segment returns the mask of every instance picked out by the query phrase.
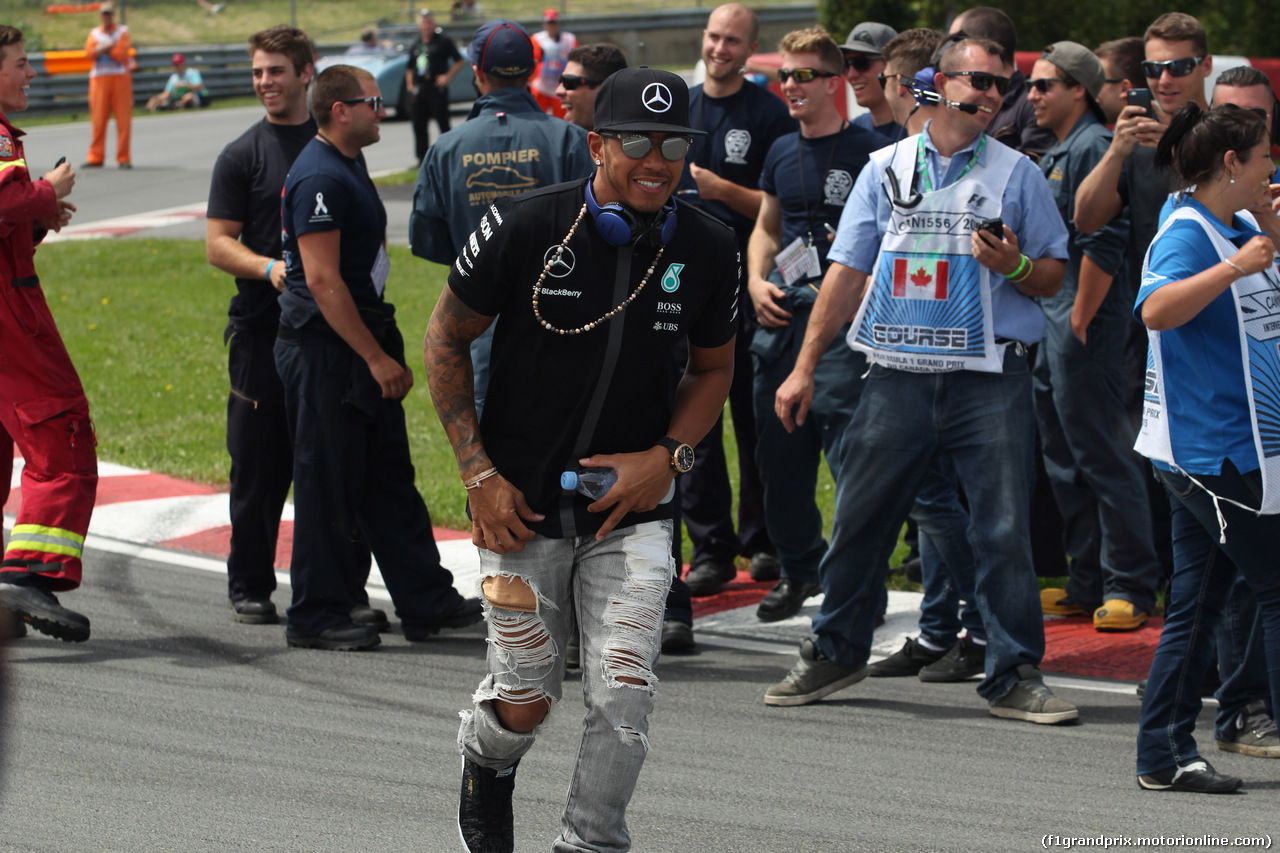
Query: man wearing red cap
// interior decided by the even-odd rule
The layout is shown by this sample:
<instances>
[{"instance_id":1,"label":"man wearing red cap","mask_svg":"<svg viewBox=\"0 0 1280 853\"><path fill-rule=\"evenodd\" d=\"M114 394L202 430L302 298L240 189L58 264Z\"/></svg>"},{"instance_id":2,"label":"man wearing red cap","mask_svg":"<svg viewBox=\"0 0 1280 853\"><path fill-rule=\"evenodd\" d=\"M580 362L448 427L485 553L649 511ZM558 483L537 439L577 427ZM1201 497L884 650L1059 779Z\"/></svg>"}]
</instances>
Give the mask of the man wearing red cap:
<instances>
[{"instance_id":1,"label":"man wearing red cap","mask_svg":"<svg viewBox=\"0 0 1280 853\"><path fill-rule=\"evenodd\" d=\"M564 109L555 93L561 76L567 66L567 53L578 45L576 37L571 32L561 32L558 11L552 7L544 10L543 21L544 29L533 36L535 59L538 63L530 83L533 94L543 111L561 118L565 117Z\"/></svg>"},{"instance_id":2,"label":"man wearing red cap","mask_svg":"<svg viewBox=\"0 0 1280 853\"><path fill-rule=\"evenodd\" d=\"M147 104L148 112L154 112L158 109L183 109L196 106L204 107L209 104L208 94L199 71L186 65L184 55L176 52L172 58L173 72L168 79L164 90L151 98Z\"/></svg>"}]
</instances>

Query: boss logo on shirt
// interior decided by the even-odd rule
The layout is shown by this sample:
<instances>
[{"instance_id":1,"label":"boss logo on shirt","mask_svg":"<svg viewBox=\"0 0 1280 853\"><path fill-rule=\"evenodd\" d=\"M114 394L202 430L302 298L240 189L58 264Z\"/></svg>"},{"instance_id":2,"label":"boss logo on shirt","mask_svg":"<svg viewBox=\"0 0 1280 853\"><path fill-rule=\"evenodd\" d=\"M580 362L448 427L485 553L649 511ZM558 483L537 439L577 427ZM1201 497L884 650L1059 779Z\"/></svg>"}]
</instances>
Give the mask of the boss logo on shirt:
<instances>
[{"instance_id":1,"label":"boss logo on shirt","mask_svg":"<svg viewBox=\"0 0 1280 853\"><path fill-rule=\"evenodd\" d=\"M855 181L848 171L833 169L828 172L824 184L825 204L837 206L844 206Z\"/></svg>"},{"instance_id":2,"label":"boss logo on shirt","mask_svg":"<svg viewBox=\"0 0 1280 853\"><path fill-rule=\"evenodd\" d=\"M744 165L748 164L745 157L751 143L751 134L745 130L734 129L727 132L724 141L726 153L725 163Z\"/></svg>"}]
</instances>

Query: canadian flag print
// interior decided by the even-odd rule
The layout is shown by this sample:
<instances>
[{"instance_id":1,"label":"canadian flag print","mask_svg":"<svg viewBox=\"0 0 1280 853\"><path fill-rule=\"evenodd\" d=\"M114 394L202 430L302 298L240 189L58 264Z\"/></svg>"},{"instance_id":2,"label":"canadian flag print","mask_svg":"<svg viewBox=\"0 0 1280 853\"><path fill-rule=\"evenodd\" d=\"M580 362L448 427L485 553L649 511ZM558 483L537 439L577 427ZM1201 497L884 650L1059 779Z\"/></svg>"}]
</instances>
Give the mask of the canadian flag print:
<instances>
[{"instance_id":1,"label":"canadian flag print","mask_svg":"<svg viewBox=\"0 0 1280 853\"><path fill-rule=\"evenodd\" d=\"M942 259L925 259L917 258L894 258L893 298L946 300L948 296L948 279L949 261Z\"/></svg>"}]
</instances>

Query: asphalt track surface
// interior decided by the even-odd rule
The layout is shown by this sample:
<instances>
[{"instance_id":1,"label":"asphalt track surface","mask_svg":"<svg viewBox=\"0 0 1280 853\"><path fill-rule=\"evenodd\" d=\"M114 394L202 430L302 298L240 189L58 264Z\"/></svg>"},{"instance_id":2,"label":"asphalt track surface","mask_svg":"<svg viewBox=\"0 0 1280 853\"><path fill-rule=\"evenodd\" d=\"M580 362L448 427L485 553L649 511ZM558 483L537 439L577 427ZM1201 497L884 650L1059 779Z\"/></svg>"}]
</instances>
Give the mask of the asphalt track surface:
<instances>
[{"instance_id":1,"label":"asphalt track surface","mask_svg":"<svg viewBox=\"0 0 1280 853\"><path fill-rule=\"evenodd\" d=\"M280 627L232 623L222 576L185 558L91 537L85 586L66 600L94 620L90 642L71 646L34 633L14 644L6 657L12 697L2 721L7 754L0 780L0 851L457 851L457 716L484 672L484 634L479 626L415 645L392 633L375 653L330 653L286 649ZM1247 794L1219 797L1141 792L1132 778L1138 703L1129 684L1055 678L1054 690L1080 707L1081 724L1054 728L994 719L969 684L923 684L914 679L870 679L809 708L767 708L760 697L788 669L793 654L785 644L703 642L700 654L659 661L659 699L650 732L653 746L628 815L636 851L1023 851L1042 848L1046 836L1109 837L1114 848L1153 836L1226 839L1226 844L1145 844L1145 850L1220 850L1241 836L1273 838L1279 825L1280 763L1223 753L1212 747L1210 708L1200 720L1201 745L1217 767L1245 778ZM74 197L82 223L202 202L216 153L261 114L250 108L135 121L135 169L83 172ZM518 851L546 850L555 836L578 741L582 705L576 674L533 751L520 766L515 799ZM75 164L88 139L86 126L36 128L27 145L37 173L64 154ZM412 151L408 126L386 124L382 144L368 149L374 170L407 166L388 142L401 130L398 152ZM186 236L181 225L142 233ZM384 145L385 165L372 157Z\"/></svg>"}]
</instances>

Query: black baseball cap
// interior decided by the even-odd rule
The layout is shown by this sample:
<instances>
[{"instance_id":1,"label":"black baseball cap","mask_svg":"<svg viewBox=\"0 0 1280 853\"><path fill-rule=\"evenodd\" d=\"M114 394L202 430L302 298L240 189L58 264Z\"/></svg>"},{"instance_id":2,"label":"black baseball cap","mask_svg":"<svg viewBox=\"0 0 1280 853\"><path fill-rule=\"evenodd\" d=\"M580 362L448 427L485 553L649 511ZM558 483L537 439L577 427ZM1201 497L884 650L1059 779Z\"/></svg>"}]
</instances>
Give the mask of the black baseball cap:
<instances>
[{"instance_id":1,"label":"black baseball cap","mask_svg":"<svg viewBox=\"0 0 1280 853\"><path fill-rule=\"evenodd\" d=\"M483 73L506 78L519 78L531 74L535 66L533 43L527 31L516 22L504 19L493 19L476 30L469 48L470 63Z\"/></svg>"},{"instance_id":2,"label":"black baseball cap","mask_svg":"<svg viewBox=\"0 0 1280 853\"><path fill-rule=\"evenodd\" d=\"M619 70L607 78L597 91L594 102L594 131L637 132L663 132L685 135L706 135L705 131L698 130L689 126L689 99L687 83L680 76L670 72L641 66Z\"/></svg>"}]
</instances>

